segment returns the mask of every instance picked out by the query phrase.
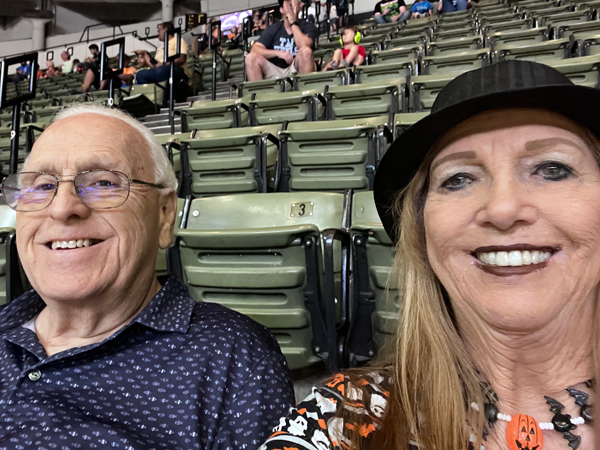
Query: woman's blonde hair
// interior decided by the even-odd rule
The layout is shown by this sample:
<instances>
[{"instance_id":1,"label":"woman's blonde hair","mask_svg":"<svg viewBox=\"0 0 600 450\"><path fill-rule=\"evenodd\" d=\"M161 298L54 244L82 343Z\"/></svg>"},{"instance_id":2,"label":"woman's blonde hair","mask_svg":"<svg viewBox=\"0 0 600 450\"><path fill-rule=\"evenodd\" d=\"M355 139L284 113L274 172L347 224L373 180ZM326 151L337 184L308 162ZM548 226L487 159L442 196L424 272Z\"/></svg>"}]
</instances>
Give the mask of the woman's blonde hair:
<instances>
[{"instance_id":1,"label":"woman's blonde hair","mask_svg":"<svg viewBox=\"0 0 600 450\"><path fill-rule=\"evenodd\" d=\"M352 450L395 450L408 449L410 441L415 441L423 450L467 450L472 432L479 440L472 443L474 450L479 449L485 426L483 407L478 411L470 407L472 402L484 406L485 374L480 374L466 349L454 320L449 298L428 261L423 213L429 185L429 168L437 152L434 146L407 187L398 193L393 206L394 217L398 218L396 232L399 237L396 247L394 270L391 276L398 283L402 309L398 330L394 340L370 367L350 370L347 374L351 385L360 386L360 380L378 372L385 372L391 377L391 386L385 417L376 421L378 429L369 443L357 433L351 434ZM600 165L600 144L598 138L586 129L582 129L581 136L588 145L596 160ZM340 409L343 418L359 424L368 418ZM365 404L369 402L369 396L364 395ZM600 316L600 308L596 309L596 317Z\"/></svg>"}]
</instances>

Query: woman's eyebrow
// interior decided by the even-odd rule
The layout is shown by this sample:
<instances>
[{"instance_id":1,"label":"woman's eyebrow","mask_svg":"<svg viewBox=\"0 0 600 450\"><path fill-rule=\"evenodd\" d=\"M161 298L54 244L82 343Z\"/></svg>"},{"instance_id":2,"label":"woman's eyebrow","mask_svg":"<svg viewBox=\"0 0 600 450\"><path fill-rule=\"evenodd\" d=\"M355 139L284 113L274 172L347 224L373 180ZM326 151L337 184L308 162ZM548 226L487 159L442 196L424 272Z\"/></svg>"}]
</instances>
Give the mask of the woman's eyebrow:
<instances>
[{"instance_id":1,"label":"woman's eyebrow","mask_svg":"<svg viewBox=\"0 0 600 450\"><path fill-rule=\"evenodd\" d=\"M476 158L476 153L473 151L465 151L461 152L457 152L443 157L433 163L431 169L432 173L438 166L447 161L457 159L472 159Z\"/></svg>"},{"instance_id":2,"label":"woman's eyebrow","mask_svg":"<svg viewBox=\"0 0 600 450\"><path fill-rule=\"evenodd\" d=\"M544 149L558 145L563 144L581 150L581 146L574 142L568 139L559 137L548 138L529 141L525 143L525 150L530 151L534 151Z\"/></svg>"}]
</instances>

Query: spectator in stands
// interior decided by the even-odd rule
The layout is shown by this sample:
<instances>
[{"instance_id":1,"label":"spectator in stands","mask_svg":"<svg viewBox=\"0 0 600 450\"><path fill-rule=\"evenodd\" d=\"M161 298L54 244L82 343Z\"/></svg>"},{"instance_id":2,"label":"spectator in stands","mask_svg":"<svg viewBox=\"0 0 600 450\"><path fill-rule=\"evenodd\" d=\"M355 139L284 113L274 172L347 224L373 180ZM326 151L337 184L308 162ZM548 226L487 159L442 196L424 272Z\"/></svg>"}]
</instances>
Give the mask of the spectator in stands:
<instances>
[{"instance_id":1,"label":"spectator in stands","mask_svg":"<svg viewBox=\"0 0 600 450\"><path fill-rule=\"evenodd\" d=\"M31 71L31 65L26 62L21 62L19 67L17 69L15 75L13 75L12 80L14 82L18 82L24 80L28 78Z\"/></svg>"},{"instance_id":2,"label":"spectator in stands","mask_svg":"<svg viewBox=\"0 0 600 450\"><path fill-rule=\"evenodd\" d=\"M83 84L83 92L89 92L93 86L97 90L105 90L108 84L108 80L100 81L100 75L99 73L101 65L100 61L101 59L101 53L98 46L96 44L92 44L88 47L92 56L87 58L84 67L85 76Z\"/></svg>"},{"instance_id":3,"label":"spectator in stands","mask_svg":"<svg viewBox=\"0 0 600 450\"><path fill-rule=\"evenodd\" d=\"M209 52L208 46L209 48L208 41L208 35L205 33L201 33L200 35L196 36L196 38L192 41L191 46L192 54L198 56Z\"/></svg>"},{"instance_id":4,"label":"spectator in stands","mask_svg":"<svg viewBox=\"0 0 600 450\"><path fill-rule=\"evenodd\" d=\"M231 41L234 40L238 39L240 35L238 31L238 27L234 25L230 28L230 32L227 35L227 39Z\"/></svg>"},{"instance_id":5,"label":"spectator in stands","mask_svg":"<svg viewBox=\"0 0 600 450\"><path fill-rule=\"evenodd\" d=\"M83 105L63 110L37 140L21 174L10 175L3 183L3 196L16 211L17 246L25 272L34 289L4 306L0 313L0 404L5 405L0 420L0 446L6 448L255 449L293 402L294 395L286 362L272 333L245 316L217 304L196 302L174 276L158 280L155 274L156 251L169 247L177 214L177 178L162 148L150 130L120 110Z\"/></svg>"},{"instance_id":6,"label":"spectator in stands","mask_svg":"<svg viewBox=\"0 0 600 450\"><path fill-rule=\"evenodd\" d=\"M140 84L155 83L165 81L170 77L170 62L164 63L164 46L161 45L156 52L154 59L145 50L137 51L138 54L142 53L142 57L149 70L140 71L136 76L136 83ZM182 38L180 41L180 56L173 61L175 67L174 72L175 82L183 81L187 82L189 79L189 70L187 66L187 60L188 46ZM169 55L176 55L177 42L175 38L175 28L172 22L165 22L157 26L159 41L164 42L167 38Z\"/></svg>"},{"instance_id":7,"label":"spectator in stands","mask_svg":"<svg viewBox=\"0 0 600 450\"><path fill-rule=\"evenodd\" d=\"M52 78L58 76L62 74L62 72L58 70L55 66L54 62L50 60L46 60L46 67L47 67L46 71L44 75L45 78Z\"/></svg>"},{"instance_id":8,"label":"spectator in stands","mask_svg":"<svg viewBox=\"0 0 600 450\"><path fill-rule=\"evenodd\" d=\"M63 62L63 63L60 67L61 70L63 74L69 74L73 72L74 62L75 61L71 60L71 56L66 50L62 52L61 53L61 58Z\"/></svg>"},{"instance_id":9,"label":"spectator in stands","mask_svg":"<svg viewBox=\"0 0 600 450\"><path fill-rule=\"evenodd\" d=\"M291 76L296 73L309 73L315 70L313 55L313 43L316 37L316 29L313 23L297 18L300 11L299 0L278 0L283 20L268 27L254 44L251 51L246 58L246 65L247 77L249 81Z\"/></svg>"},{"instance_id":10,"label":"spectator in stands","mask_svg":"<svg viewBox=\"0 0 600 450\"><path fill-rule=\"evenodd\" d=\"M395 268L387 282L401 303L397 333L370 366L335 375L318 386L281 421L262 450L293 448L402 450L411 449L517 449L568 448L597 449L589 411L598 391L594 378L600 308L600 169L600 90L576 85L559 71L541 64L513 59L459 75L439 92L430 114L401 134L387 151L378 166L374 184L374 199L383 227L396 245ZM370 316L366 325L356 337L371 333ZM369 343L357 341L366 355Z\"/></svg>"},{"instance_id":11,"label":"spectator in stands","mask_svg":"<svg viewBox=\"0 0 600 450\"><path fill-rule=\"evenodd\" d=\"M76 73L82 73L84 69L79 59L74 59L73 62L73 67L74 65L73 72Z\"/></svg>"},{"instance_id":12,"label":"spectator in stands","mask_svg":"<svg viewBox=\"0 0 600 450\"><path fill-rule=\"evenodd\" d=\"M361 35L359 29L355 26L346 26L343 30L340 36L340 43L343 47L335 50L331 61L325 66L323 70L335 70L339 68L344 68L361 65L365 61L366 55L364 47L359 44Z\"/></svg>"},{"instance_id":13,"label":"spectator in stands","mask_svg":"<svg viewBox=\"0 0 600 450\"><path fill-rule=\"evenodd\" d=\"M252 23L251 34L254 36L261 35L262 31L266 29L267 23L266 25L267 19L267 14L266 10L261 16L260 10L254 10L252 17Z\"/></svg>"},{"instance_id":14,"label":"spectator in stands","mask_svg":"<svg viewBox=\"0 0 600 450\"><path fill-rule=\"evenodd\" d=\"M130 62L131 62L130 58L127 54L123 54L123 69L122 73L118 75L118 76L122 83L122 87L126 87L132 85L135 78L135 75L137 72L136 68L130 66Z\"/></svg>"},{"instance_id":15,"label":"spectator in stands","mask_svg":"<svg viewBox=\"0 0 600 450\"><path fill-rule=\"evenodd\" d=\"M345 26L347 18L348 10L348 0L332 0L332 6L334 6L336 10L337 18L336 31L341 29Z\"/></svg>"},{"instance_id":16,"label":"spectator in stands","mask_svg":"<svg viewBox=\"0 0 600 450\"><path fill-rule=\"evenodd\" d=\"M375 5L374 14L374 19L377 24L381 24L397 22L401 22L407 20L411 17L411 11L407 9L404 0L381 0Z\"/></svg>"},{"instance_id":17,"label":"spectator in stands","mask_svg":"<svg viewBox=\"0 0 600 450\"><path fill-rule=\"evenodd\" d=\"M428 17L432 15L432 7L431 3L427 0L417 0L413 4L411 8L411 14L412 12L411 18L416 18L416 19L424 17Z\"/></svg>"},{"instance_id":18,"label":"spectator in stands","mask_svg":"<svg viewBox=\"0 0 600 450\"><path fill-rule=\"evenodd\" d=\"M468 0L439 0L437 7L438 9L438 13L445 13L459 11L463 11L467 9L468 4Z\"/></svg>"}]
</instances>

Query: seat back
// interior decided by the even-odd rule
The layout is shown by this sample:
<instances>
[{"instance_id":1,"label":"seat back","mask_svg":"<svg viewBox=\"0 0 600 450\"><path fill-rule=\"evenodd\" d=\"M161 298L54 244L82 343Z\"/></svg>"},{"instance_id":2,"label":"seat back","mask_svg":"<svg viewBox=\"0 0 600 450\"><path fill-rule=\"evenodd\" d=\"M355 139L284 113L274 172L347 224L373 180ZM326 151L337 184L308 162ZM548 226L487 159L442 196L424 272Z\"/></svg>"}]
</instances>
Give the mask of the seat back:
<instances>
[{"instance_id":1,"label":"seat back","mask_svg":"<svg viewBox=\"0 0 600 450\"><path fill-rule=\"evenodd\" d=\"M594 88L600 88L599 81L600 55L596 54L596 55L558 60L549 60L545 63L564 74L574 83L578 85Z\"/></svg>"},{"instance_id":2,"label":"seat back","mask_svg":"<svg viewBox=\"0 0 600 450\"><path fill-rule=\"evenodd\" d=\"M352 202L351 223L350 227L352 239L354 274L353 316L351 317L349 334L347 338L347 352L350 358L350 365L366 361L374 356L388 338L394 334L397 329L400 310L400 303L395 283L391 280L388 282L392 269L394 257L394 246L382 225L376 209L372 192L354 193ZM387 292L388 283L391 290Z\"/></svg>"},{"instance_id":3,"label":"seat back","mask_svg":"<svg viewBox=\"0 0 600 450\"><path fill-rule=\"evenodd\" d=\"M572 39L568 38L562 38L529 45L525 44L495 44L492 50L492 60L495 62L512 59L523 60L537 62L545 62L543 60L567 58L571 56L573 45Z\"/></svg>"},{"instance_id":4,"label":"seat back","mask_svg":"<svg viewBox=\"0 0 600 450\"><path fill-rule=\"evenodd\" d=\"M297 74L292 78L294 91L316 90L320 92L324 91L325 86L336 86L348 84L349 76L349 71L346 69L338 69L340 70L335 70L323 72L315 72L304 74Z\"/></svg>"},{"instance_id":5,"label":"seat back","mask_svg":"<svg viewBox=\"0 0 600 450\"><path fill-rule=\"evenodd\" d=\"M451 39L446 39L436 42L432 42L427 45L427 55L443 56L449 54L454 54L456 53L479 49L483 47L483 36L476 36L466 37Z\"/></svg>"},{"instance_id":6,"label":"seat back","mask_svg":"<svg viewBox=\"0 0 600 450\"><path fill-rule=\"evenodd\" d=\"M175 231L183 270L182 277L191 295L198 301L219 303L247 315L270 329L275 336L292 370L310 366L328 357L323 353L332 348L326 334L335 330L324 326L331 317L322 315L321 308L331 312L332 298L326 298L321 292L321 250L324 246L320 236L324 230L341 227L344 205L344 194L306 192L298 193L251 194L197 199L192 201L186 228ZM336 353L334 337L332 353Z\"/></svg>"},{"instance_id":7,"label":"seat back","mask_svg":"<svg viewBox=\"0 0 600 450\"><path fill-rule=\"evenodd\" d=\"M418 121L427 116L430 112L426 111L425 112L407 113L402 113L394 115L394 136L398 137L411 126Z\"/></svg>"},{"instance_id":8,"label":"seat back","mask_svg":"<svg viewBox=\"0 0 600 450\"><path fill-rule=\"evenodd\" d=\"M407 59L414 59L419 57L423 53L424 49L423 45L417 44L418 45L413 44L402 47L397 47L390 50L375 51L371 52L371 60L373 64L386 63L390 63L404 61Z\"/></svg>"},{"instance_id":9,"label":"seat back","mask_svg":"<svg viewBox=\"0 0 600 450\"><path fill-rule=\"evenodd\" d=\"M439 93L451 80L455 78L456 74L440 74L438 75L422 75L411 78L411 89L410 94L412 101L412 107L411 112L417 112L430 111L436 98Z\"/></svg>"},{"instance_id":10,"label":"seat back","mask_svg":"<svg viewBox=\"0 0 600 450\"><path fill-rule=\"evenodd\" d=\"M267 177L266 173L267 157L267 137L278 131L277 127L269 129L265 127L245 127L230 129L204 130L196 132L193 139L182 140L183 147L181 157L181 162L183 177L180 197L191 195L195 198L208 196L254 192L259 192L263 193L267 191Z\"/></svg>"},{"instance_id":11,"label":"seat back","mask_svg":"<svg viewBox=\"0 0 600 450\"><path fill-rule=\"evenodd\" d=\"M238 97L249 97L253 94L276 93L285 92L291 89L291 86L287 80L283 78L276 78L274 79L269 79L257 81L247 81L239 84L238 89Z\"/></svg>"},{"instance_id":12,"label":"seat back","mask_svg":"<svg viewBox=\"0 0 600 450\"><path fill-rule=\"evenodd\" d=\"M328 120L343 119L379 116L398 112L405 108L404 101L405 96L403 94L406 88L406 79L399 78L394 81L390 81L383 83L365 83L356 85L342 86L332 88L326 93L327 103L327 111L326 116Z\"/></svg>"},{"instance_id":13,"label":"seat back","mask_svg":"<svg viewBox=\"0 0 600 450\"><path fill-rule=\"evenodd\" d=\"M280 133L281 141L283 167L281 185L283 191L317 191L342 192L347 189L364 190L372 189L376 163L377 127L381 124L381 120L367 119L352 119L310 123L293 123Z\"/></svg>"},{"instance_id":14,"label":"seat back","mask_svg":"<svg viewBox=\"0 0 600 450\"><path fill-rule=\"evenodd\" d=\"M527 30L523 30L511 32L502 32L492 33L486 36L486 45L490 47L497 44L528 45L548 40L549 32L548 27L540 27L538 28L534 28Z\"/></svg>"},{"instance_id":15,"label":"seat back","mask_svg":"<svg viewBox=\"0 0 600 450\"><path fill-rule=\"evenodd\" d=\"M396 82L416 73L417 65L417 61L412 59L408 59L405 61L386 64L379 64L364 66L357 66L354 71L356 83L378 83L391 81Z\"/></svg>"},{"instance_id":16,"label":"seat back","mask_svg":"<svg viewBox=\"0 0 600 450\"><path fill-rule=\"evenodd\" d=\"M186 131L191 130L204 130L230 128L245 126L249 124L249 115L246 103L250 98L233 99L210 101L197 101L193 102L191 108L182 109L182 130Z\"/></svg>"},{"instance_id":17,"label":"seat back","mask_svg":"<svg viewBox=\"0 0 600 450\"><path fill-rule=\"evenodd\" d=\"M249 101L250 111L250 122L254 126L273 124L280 124L286 121L290 122L305 121L315 121L323 115L323 110L322 103L319 99L317 90L308 90L304 91L300 91L280 93L267 93L259 94Z\"/></svg>"}]
</instances>

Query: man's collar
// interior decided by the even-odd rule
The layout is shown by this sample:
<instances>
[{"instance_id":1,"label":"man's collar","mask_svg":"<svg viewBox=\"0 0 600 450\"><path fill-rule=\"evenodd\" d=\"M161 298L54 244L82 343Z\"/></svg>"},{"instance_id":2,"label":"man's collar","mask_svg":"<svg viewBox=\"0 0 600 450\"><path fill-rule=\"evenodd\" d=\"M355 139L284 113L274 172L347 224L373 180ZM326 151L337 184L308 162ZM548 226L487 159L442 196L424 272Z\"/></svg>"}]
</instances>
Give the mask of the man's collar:
<instances>
[{"instance_id":1,"label":"man's collar","mask_svg":"<svg viewBox=\"0 0 600 450\"><path fill-rule=\"evenodd\" d=\"M176 278L170 276L160 290L136 318L131 322L140 324L158 331L186 333L189 328L191 317L195 302L188 293L184 286L179 283ZM0 310L0 332L23 324L35 317L45 307L45 303L35 291L31 290L13 301Z\"/></svg>"}]
</instances>

